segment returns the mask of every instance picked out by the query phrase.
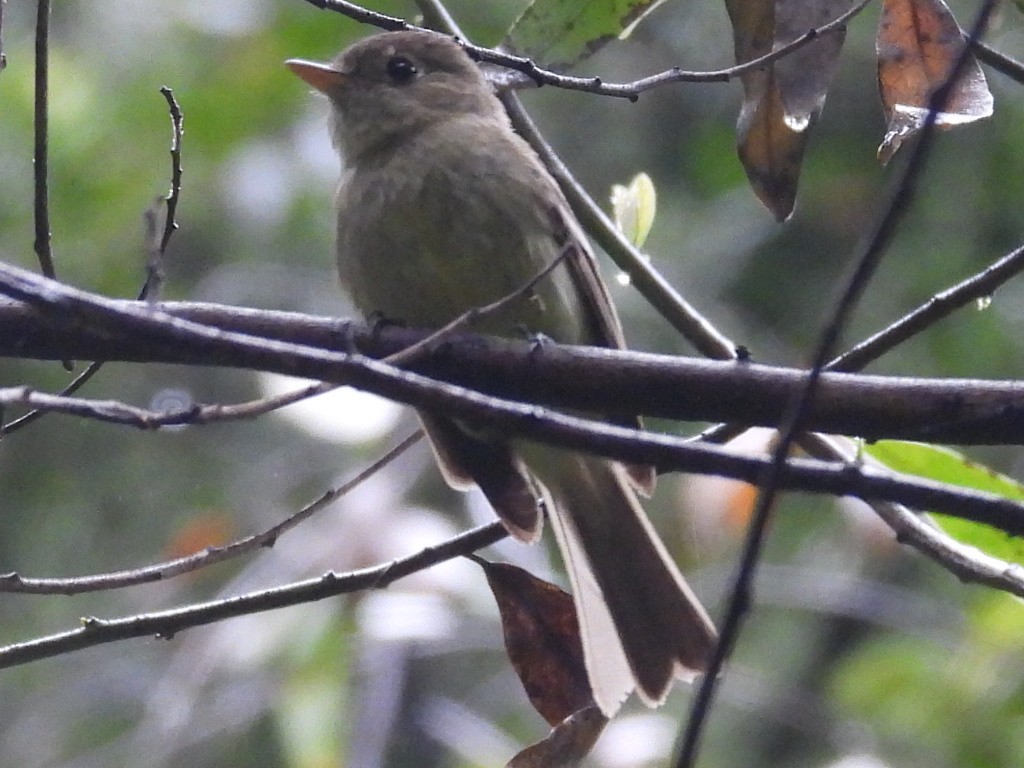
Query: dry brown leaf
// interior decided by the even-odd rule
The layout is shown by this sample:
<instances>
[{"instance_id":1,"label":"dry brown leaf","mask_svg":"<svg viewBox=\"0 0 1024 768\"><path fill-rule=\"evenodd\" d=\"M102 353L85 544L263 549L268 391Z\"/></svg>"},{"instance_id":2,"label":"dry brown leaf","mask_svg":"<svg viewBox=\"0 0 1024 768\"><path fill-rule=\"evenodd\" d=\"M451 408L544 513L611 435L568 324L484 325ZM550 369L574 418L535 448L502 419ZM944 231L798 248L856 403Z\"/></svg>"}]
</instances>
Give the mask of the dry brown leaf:
<instances>
[{"instance_id":1,"label":"dry brown leaf","mask_svg":"<svg viewBox=\"0 0 1024 768\"><path fill-rule=\"evenodd\" d=\"M964 35L948 7L940 0L884 0L876 44L878 59L878 80L887 126L886 134L878 151L880 162L887 163L906 139L919 131L926 121L932 96L949 78L965 47ZM983 73L973 54L968 53L955 83L935 118L935 127L948 128L982 119L992 114L994 101Z\"/></svg>"},{"instance_id":2,"label":"dry brown leaf","mask_svg":"<svg viewBox=\"0 0 1024 768\"><path fill-rule=\"evenodd\" d=\"M596 705L592 705L570 716L555 726L546 738L520 752L507 763L506 768L571 768L578 765L582 759L588 754L608 721Z\"/></svg>"},{"instance_id":3,"label":"dry brown leaf","mask_svg":"<svg viewBox=\"0 0 1024 768\"><path fill-rule=\"evenodd\" d=\"M806 131L794 129L787 120L782 98L774 71L760 72L754 96L749 89L737 123L738 152L749 180L757 196L779 221L787 219L793 211L803 155L806 144Z\"/></svg>"},{"instance_id":4,"label":"dry brown leaf","mask_svg":"<svg viewBox=\"0 0 1024 768\"><path fill-rule=\"evenodd\" d=\"M584 661L577 616L571 595L515 566L488 562L479 558L473 558L483 567L500 612L506 649L512 663L534 708L552 725L560 723L572 714L594 704Z\"/></svg>"},{"instance_id":5,"label":"dry brown leaf","mask_svg":"<svg viewBox=\"0 0 1024 768\"><path fill-rule=\"evenodd\" d=\"M844 30L835 30L820 36L766 67L743 75L744 99L737 125L738 153L755 193L779 221L786 220L793 211L803 156L810 129L821 112L845 35ZM853 3L848 0L725 0L733 27L736 62L748 61L795 41L812 29L818 28L847 11Z\"/></svg>"}]
</instances>

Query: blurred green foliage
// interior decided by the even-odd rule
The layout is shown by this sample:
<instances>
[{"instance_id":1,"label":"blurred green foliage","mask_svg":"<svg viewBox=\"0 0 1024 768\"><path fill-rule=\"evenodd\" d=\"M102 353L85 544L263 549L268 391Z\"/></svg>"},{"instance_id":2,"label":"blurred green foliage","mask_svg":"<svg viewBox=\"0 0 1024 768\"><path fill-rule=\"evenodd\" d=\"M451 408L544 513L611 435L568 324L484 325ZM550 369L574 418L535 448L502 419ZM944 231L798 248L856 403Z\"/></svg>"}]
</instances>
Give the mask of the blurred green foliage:
<instances>
[{"instance_id":1,"label":"blurred green foliage","mask_svg":"<svg viewBox=\"0 0 1024 768\"><path fill-rule=\"evenodd\" d=\"M113 296L133 296L144 278L141 212L170 185L170 123L159 86L171 86L185 114L184 179L177 232L167 254L167 296L337 315L348 312L333 276L331 194L338 168L326 135L323 106L281 64L288 57L324 59L370 29L297 0L154 3L76 0L55 7L51 53L50 202L56 267L63 280ZM503 660L495 614L479 573L435 571L378 595L303 607L191 631L171 641L128 641L6 671L0 675L0 765L388 766L496 765L545 732ZM714 714L702 765L816 765L991 766L1016 764L1021 753L1021 608L1016 601L962 584L912 552L897 547L864 510L799 496L780 506L754 611ZM611 186L645 170L658 188L658 216L646 248L658 268L719 327L765 362L803 362L890 178L873 159L883 126L874 90L872 9L854 21L826 109L807 154L797 214L781 227L755 201L732 148L740 85L676 85L645 94L636 104L547 88L522 96L554 145L606 208ZM0 442L0 572L61 576L128 568L173 556L203 535L242 535L274 523L377 456L392 438L326 445L283 417L149 434L52 415ZM369 487L287 536L272 551L163 584L73 597L0 595L0 640L10 642L73 627L81 615L115 616L169 607L404 555L490 514L443 487L423 447ZM1019 244L1024 230L1023 85L989 72L997 103L993 120L939 136L914 202L846 337L855 342ZM8 3L2 38L9 65L0 75L0 259L32 267L32 7ZM1020 376L1024 293L1018 280L1000 289L988 309L962 311L878 362L872 370L913 375ZM666 2L625 41L611 44L576 70L622 81L666 68L715 69L731 64L731 37L720 5ZM719 486L702 496L676 478L666 478L650 509L714 614L742 531ZM246 372L109 364L84 394L145 405L170 396L229 403L260 395L260 381ZM608 729L593 758L593 765L664 765L673 730L686 711L689 693L682 685L659 716L636 710ZM639 348L690 354L688 347L628 288L614 286L631 342ZM475 41L494 45L523 8L524 2L460 0L449 7ZM69 378L57 363L3 360L0 386L24 383L55 391ZM1021 18L1009 7L1000 16L991 42L1013 56L1024 53ZM994 448L976 455L1011 476L1024 476L1020 452ZM509 546L499 554L545 572L545 551ZM395 0L372 4L375 10L414 18L414 6ZM668 739L645 736L668 716ZM971 8L953 6L966 24Z\"/></svg>"}]
</instances>

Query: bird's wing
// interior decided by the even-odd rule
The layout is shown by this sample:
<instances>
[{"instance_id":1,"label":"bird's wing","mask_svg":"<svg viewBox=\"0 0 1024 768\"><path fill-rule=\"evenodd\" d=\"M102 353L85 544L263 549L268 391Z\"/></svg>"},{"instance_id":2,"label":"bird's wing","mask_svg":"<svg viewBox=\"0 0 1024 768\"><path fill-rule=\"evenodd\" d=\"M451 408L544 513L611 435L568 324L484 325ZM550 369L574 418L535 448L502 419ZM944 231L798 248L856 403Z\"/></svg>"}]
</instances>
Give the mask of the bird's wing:
<instances>
[{"instance_id":1,"label":"bird's wing","mask_svg":"<svg viewBox=\"0 0 1024 768\"><path fill-rule=\"evenodd\" d=\"M626 346L623 330L607 286L600 274L598 264L589 247L586 237L577 221L568 209L568 203L562 199L563 205L555 209L566 237L563 247L572 249L565 256L568 270L575 284L583 306L590 316L590 324L595 334L594 345L625 350ZM634 489L646 496L650 496L654 490L657 474L652 466L628 464L624 466ZM634 415L612 417L613 422L621 426L638 429L642 428L641 418Z\"/></svg>"},{"instance_id":2,"label":"bird's wing","mask_svg":"<svg viewBox=\"0 0 1024 768\"><path fill-rule=\"evenodd\" d=\"M586 237L576 219L569 210L567 202L563 199L553 214L559 219L558 224L566 234L563 247L572 249L566 256L567 267L580 295L583 304L590 317L596 336L593 342L596 346L604 346L615 349L626 349L626 344L622 327L606 284L601 277L596 259L593 255Z\"/></svg>"}]
</instances>

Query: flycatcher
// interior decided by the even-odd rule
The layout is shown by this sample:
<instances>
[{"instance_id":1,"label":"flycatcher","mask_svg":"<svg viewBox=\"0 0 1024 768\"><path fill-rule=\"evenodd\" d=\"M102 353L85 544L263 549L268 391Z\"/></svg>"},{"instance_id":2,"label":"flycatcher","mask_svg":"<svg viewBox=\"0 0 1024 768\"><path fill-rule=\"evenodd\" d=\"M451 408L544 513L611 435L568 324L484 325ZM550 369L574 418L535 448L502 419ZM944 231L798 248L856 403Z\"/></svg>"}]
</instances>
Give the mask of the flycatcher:
<instances>
[{"instance_id":1,"label":"flycatcher","mask_svg":"<svg viewBox=\"0 0 1024 768\"><path fill-rule=\"evenodd\" d=\"M290 59L291 70L330 99L332 141L342 157L343 171L338 193L337 258L341 280L361 312L421 328L439 328L467 311L515 293L560 257L562 262L529 292L473 327L477 331L505 336L521 335L523 328L562 343L623 348L625 344L619 321L588 244L563 195L532 149L514 132L503 108L480 69L455 40L426 31L376 34L353 45L327 64ZM524 440L432 413L419 413L445 478L457 489L479 485L512 535L530 543L539 538L543 511L549 516L568 571L580 622L586 664L596 703L611 716L634 687L648 706L663 703L675 677L687 678L704 669L716 639L714 628L640 507L636 493L651 494L655 478L653 468L633 466ZM637 417L615 420L618 424L639 426Z\"/></svg>"}]
</instances>

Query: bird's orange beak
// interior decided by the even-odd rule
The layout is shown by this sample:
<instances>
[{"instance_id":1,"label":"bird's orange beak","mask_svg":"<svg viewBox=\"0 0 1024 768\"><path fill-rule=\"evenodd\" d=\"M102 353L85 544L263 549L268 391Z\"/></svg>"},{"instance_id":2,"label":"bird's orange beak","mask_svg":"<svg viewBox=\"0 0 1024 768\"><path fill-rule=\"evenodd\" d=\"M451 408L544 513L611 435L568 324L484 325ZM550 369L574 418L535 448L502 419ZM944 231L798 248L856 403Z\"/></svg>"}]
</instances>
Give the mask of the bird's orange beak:
<instances>
[{"instance_id":1,"label":"bird's orange beak","mask_svg":"<svg viewBox=\"0 0 1024 768\"><path fill-rule=\"evenodd\" d=\"M298 76L314 88L323 93L329 93L343 83L346 78L345 74L335 69L329 65L300 59L290 59L284 63Z\"/></svg>"}]
</instances>

